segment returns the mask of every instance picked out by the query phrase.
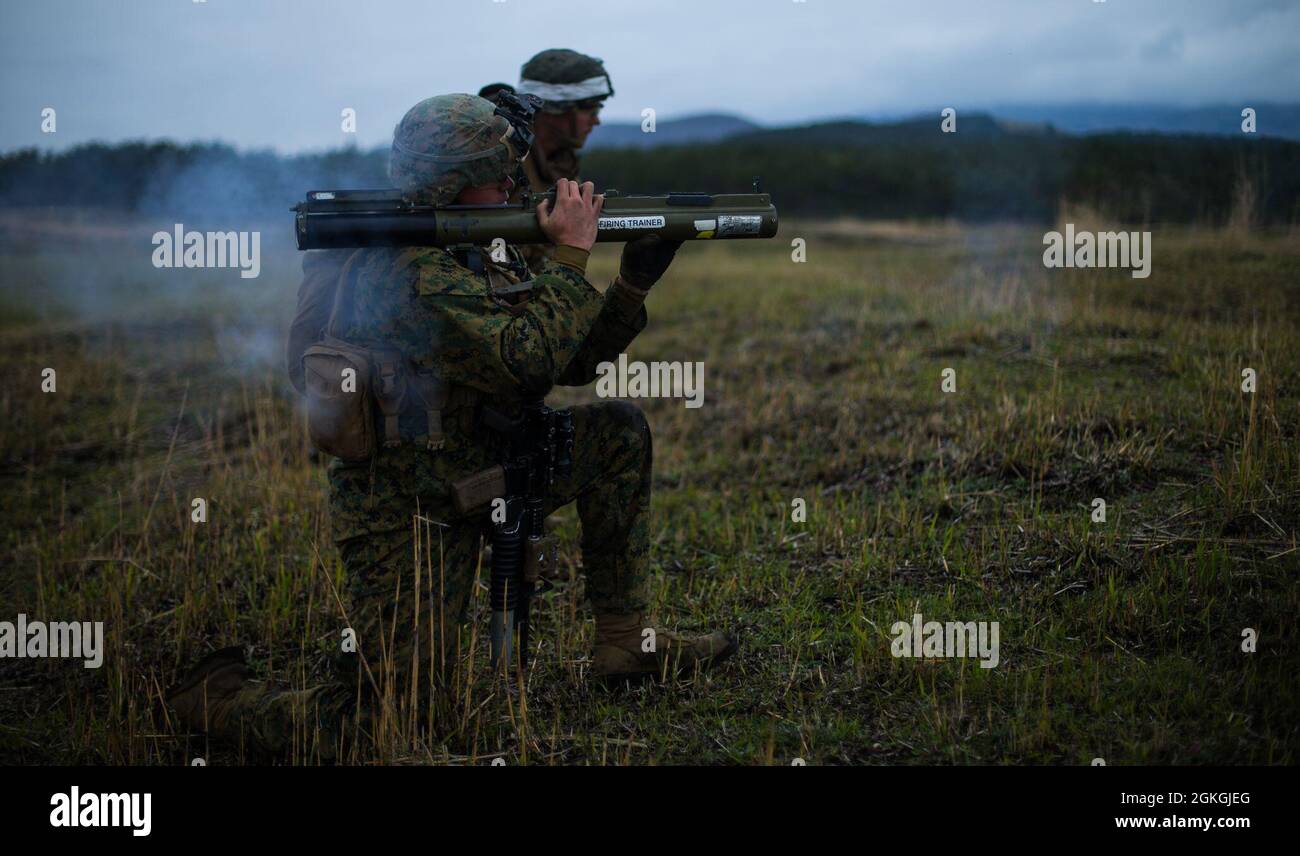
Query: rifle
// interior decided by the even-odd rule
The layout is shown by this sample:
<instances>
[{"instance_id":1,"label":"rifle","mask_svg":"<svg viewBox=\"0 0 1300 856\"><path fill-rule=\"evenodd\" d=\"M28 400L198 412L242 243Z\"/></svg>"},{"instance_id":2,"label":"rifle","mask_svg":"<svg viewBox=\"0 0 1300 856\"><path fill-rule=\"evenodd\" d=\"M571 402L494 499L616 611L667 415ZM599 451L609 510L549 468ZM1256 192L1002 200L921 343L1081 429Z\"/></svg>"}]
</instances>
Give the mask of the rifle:
<instances>
[{"instance_id":1,"label":"rifle","mask_svg":"<svg viewBox=\"0 0 1300 856\"><path fill-rule=\"evenodd\" d=\"M294 208L297 245L300 250L370 247L448 246L462 244L485 246L500 238L509 244L548 244L535 213L543 198L554 202L554 191L524 194L518 202L495 205L418 205L407 201L397 189L312 191ZM624 195L608 189L598 223L597 242L624 242L655 233L667 240L707 240L775 237L778 227L778 213L768 194L761 192L756 178L752 194L713 194L698 192L676 192L650 196Z\"/></svg>"},{"instance_id":2,"label":"rifle","mask_svg":"<svg viewBox=\"0 0 1300 856\"><path fill-rule=\"evenodd\" d=\"M491 502L493 527L490 578L490 627L491 663L494 670L513 662L517 656L521 673L528 667L530 606L542 569L558 560L555 539L545 533L546 507L555 477L571 474L574 431L571 410L551 410L540 397L525 400L519 418L513 420L488 407L483 408L484 426L491 429L502 463L452 484L453 501L462 515ZM516 632L519 648L513 647Z\"/></svg>"}]
</instances>

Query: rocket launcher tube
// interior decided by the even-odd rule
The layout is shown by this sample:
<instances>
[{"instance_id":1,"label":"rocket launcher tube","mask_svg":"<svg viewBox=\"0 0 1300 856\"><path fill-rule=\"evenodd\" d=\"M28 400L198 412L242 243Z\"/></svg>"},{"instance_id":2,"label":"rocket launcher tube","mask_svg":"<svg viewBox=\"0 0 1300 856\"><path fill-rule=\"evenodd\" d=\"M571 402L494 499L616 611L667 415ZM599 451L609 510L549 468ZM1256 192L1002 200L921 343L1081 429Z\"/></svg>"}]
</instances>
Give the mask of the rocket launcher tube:
<instances>
[{"instance_id":1,"label":"rocket launcher tube","mask_svg":"<svg viewBox=\"0 0 1300 856\"><path fill-rule=\"evenodd\" d=\"M527 194L518 202L492 206L423 206L410 204L396 190L310 191L305 201L294 208L296 241L300 250L370 247L450 246L458 244L489 245L498 237L509 244L549 243L538 223L535 210L543 199L553 199L553 194ZM626 196L607 190L598 225L597 242L624 242L655 233L667 240L708 240L775 237L778 227L778 212L766 193L731 194L675 193L653 196Z\"/></svg>"}]
</instances>

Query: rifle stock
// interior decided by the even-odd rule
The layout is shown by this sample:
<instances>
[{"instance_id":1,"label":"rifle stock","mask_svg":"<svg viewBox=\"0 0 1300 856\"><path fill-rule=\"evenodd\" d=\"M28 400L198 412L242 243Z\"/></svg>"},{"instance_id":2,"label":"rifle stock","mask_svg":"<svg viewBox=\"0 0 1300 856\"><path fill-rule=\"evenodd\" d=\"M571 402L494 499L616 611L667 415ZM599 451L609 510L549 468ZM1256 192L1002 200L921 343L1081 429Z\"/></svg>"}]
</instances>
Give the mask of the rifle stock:
<instances>
[{"instance_id":1,"label":"rifle stock","mask_svg":"<svg viewBox=\"0 0 1300 856\"><path fill-rule=\"evenodd\" d=\"M547 244L536 217L537 205L554 194L527 194L518 202L492 206L424 206L408 203L397 190L338 190L308 192L306 200L293 208L299 250L372 247L450 246L458 244L489 245L498 237L509 244ZM706 240L775 237L778 227L778 214L767 193L719 194L677 192L654 196L624 196L613 190L607 191L598 226L597 242L623 242L655 233L668 240Z\"/></svg>"}]
</instances>

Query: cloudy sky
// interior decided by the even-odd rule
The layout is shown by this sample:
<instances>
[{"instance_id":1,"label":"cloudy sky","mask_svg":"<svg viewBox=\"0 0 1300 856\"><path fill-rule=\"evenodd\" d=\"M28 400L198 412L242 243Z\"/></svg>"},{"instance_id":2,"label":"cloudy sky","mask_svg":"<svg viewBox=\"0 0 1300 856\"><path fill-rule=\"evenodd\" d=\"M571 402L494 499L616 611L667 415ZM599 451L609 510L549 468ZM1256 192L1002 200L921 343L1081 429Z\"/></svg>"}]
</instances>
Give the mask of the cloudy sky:
<instances>
[{"instance_id":1,"label":"cloudy sky","mask_svg":"<svg viewBox=\"0 0 1300 856\"><path fill-rule=\"evenodd\" d=\"M997 104L1072 102L1196 104L1294 100L1300 89L1300 0L613 0L4 0L0 30L0 152L23 146L61 148L89 140L156 138L221 140L247 148L273 147L285 151L318 150L353 141L364 147L385 142L406 108L430 94L474 90L490 80L516 81L520 64L543 47L569 47L604 58L617 90L603 117L638 121L642 107L654 107L660 120L703 111L734 112L768 125L850 115L897 115L949 106L968 109ZM342 133L340 112L349 106L357 111L357 134ZM56 134L41 133L41 110L56 108Z\"/></svg>"}]
</instances>

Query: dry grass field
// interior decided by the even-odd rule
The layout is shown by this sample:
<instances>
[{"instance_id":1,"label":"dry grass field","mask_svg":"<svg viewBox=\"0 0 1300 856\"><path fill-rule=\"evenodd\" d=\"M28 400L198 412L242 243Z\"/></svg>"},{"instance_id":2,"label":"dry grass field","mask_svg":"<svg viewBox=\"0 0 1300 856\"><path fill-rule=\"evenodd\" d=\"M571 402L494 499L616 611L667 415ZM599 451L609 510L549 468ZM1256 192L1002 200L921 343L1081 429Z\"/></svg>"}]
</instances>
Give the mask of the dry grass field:
<instances>
[{"instance_id":1,"label":"dry grass field","mask_svg":"<svg viewBox=\"0 0 1300 856\"><path fill-rule=\"evenodd\" d=\"M1039 228L785 222L778 240L689 245L649 300L650 326L628 351L631 359L704 361L704 407L669 399L641 401L654 433L653 589L661 618L681 628L734 627L744 647L725 667L696 679L611 692L585 682L593 626L584 601L575 510L557 514L567 579L536 604L534 665L522 695L485 675L486 589L480 586L455 693L440 700L433 730L392 721L348 759L351 763L714 764L1078 764L1295 764L1300 746L1300 598L1300 236L1155 227L1152 277L1115 270L1045 270ZM99 670L60 660L0 660L0 761L7 763L232 764L257 762L242 749L178 731L156 708L160 691L213 647L245 644L260 675L298 685L321 681L340 638L342 571L329 534L323 462L313 460L281 356L300 263L281 222L264 233L261 277L245 281L233 270L159 271L150 267L148 234L124 225L50 234L10 211L0 245L0 618L105 621L106 657ZM894 658L889 627L917 612L936 620L1000 622L999 665L983 670L976 660ZM591 278L602 289L616 271L617 247L599 249ZM551 404L594 400L590 389L556 391ZM316 762L309 734L287 763ZM208 522L190 522L192 498L207 498ZM792 238L807 239L807 262L791 261ZM41 393L44 367L57 369L57 392ZM1245 627L1259 635L1254 653L1241 650ZM956 392L941 391L943 369L955 370ZM1241 391L1245 368L1255 369L1257 391ZM1106 501L1105 523L1092 521L1093 499ZM806 501L806 522L791 520L794 499Z\"/></svg>"}]
</instances>

